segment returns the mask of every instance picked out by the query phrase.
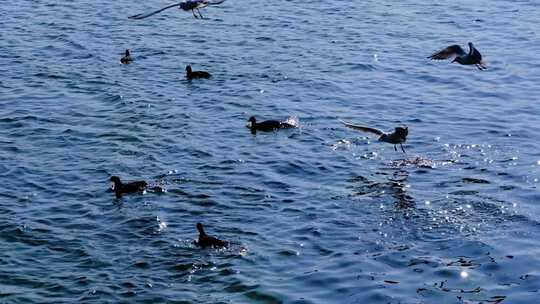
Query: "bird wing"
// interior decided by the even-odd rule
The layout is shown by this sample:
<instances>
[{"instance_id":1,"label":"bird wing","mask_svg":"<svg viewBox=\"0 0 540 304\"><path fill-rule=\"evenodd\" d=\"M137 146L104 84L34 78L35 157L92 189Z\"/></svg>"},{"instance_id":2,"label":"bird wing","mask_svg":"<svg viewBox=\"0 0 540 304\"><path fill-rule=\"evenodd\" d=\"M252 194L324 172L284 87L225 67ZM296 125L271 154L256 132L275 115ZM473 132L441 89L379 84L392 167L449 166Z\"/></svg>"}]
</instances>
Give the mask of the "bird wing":
<instances>
[{"instance_id":1,"label":"bird wing","mask_svg":"<svg viewBox=\"0 0 540 304\"><path fill-rule=\"evenodd\" d=\"M226 1L227 0L203 0L203 2L209 5L215 5L220 4Z\"/></svg>"},{"instance_id":2,"label":"bird wing","mask_svg":"<svg viewBox=\"0 0 540 304\"><path fill-rule=\"evenodd\" d=\"M451 45L446 48L439 51L435 53L428 57L429 58L433 60L442 60L454 57L465 55L465 51L458 45Z\"/></svg>"},{"instance_id":3,"label":"bird wing","mask_svg":"<svg viewBox=\"0 0 540 304\"><path fill-rule=\"evenodd\" d=\"M344 125L350 128L366 132L372 133L377 135L381 135L385 133L384 132L378 129L362 126L357 125L343 121L341 121Z\"/></svg>"},{"instance_id":4,"label":"bird wing","mask_svg":"<svg viewBox=\"0 0 540 304\"><path fill-rule=\"evenodd\" d=\"M143 14L139 14L128 17L130 19L137 19L137 20L146 18L159 13L170 8L171 8L182 5L180 4L182 3L175 3L177 4L173 4L160 9L149 13Z\"/></svg>"},{"instance_id":5,"label":"bird wing","mask_svg":"<svg viewBox=\"0 0 540 304\"><path fill-rule=\"evenodd\" d=\"M188 1L183 1L181 7L184 8L182 6L186 6L188 10L192 8L203 8L209 5L215 5L223 3L226 0L186 0Z\"/></svg>"}]
</instances>

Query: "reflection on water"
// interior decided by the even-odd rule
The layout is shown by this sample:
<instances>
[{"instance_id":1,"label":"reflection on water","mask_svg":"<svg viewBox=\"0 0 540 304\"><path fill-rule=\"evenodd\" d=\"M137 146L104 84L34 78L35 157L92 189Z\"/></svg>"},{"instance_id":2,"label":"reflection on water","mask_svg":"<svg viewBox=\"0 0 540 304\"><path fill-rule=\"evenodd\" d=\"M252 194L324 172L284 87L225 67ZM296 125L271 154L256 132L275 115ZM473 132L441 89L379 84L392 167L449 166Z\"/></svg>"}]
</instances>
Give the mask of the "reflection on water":
<instances>
[{"instance_id":1,"label":"reflection on water","mask_svg":"<svg viewBox=\"0 0 540 304\"><path fill-rule=\"evenodd\" d=\"M387 170L375 172L375 175L379 178L384 177L385 181L372 181L365 177L361 176L357 176L349 180L350 185L348 187L352 189L352 196L385 197L389 195L394 198L395 209L415 208L415 203L413 197L407 194L407 189L410 185L407 184L407 180L409 176L409 172L405 169L401 168L390 168L392 169L385 168ZM390 169L392 172L388 172Z\"/></svg>"}]
</instances>

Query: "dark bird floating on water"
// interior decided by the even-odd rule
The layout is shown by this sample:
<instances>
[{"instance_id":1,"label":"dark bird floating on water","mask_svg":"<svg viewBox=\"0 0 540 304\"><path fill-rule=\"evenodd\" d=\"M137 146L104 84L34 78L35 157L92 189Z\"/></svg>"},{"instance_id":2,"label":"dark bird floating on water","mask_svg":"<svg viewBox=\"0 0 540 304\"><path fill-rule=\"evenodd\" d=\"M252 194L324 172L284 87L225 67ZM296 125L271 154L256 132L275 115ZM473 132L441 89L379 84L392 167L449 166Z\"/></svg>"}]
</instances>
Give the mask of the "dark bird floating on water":
<instances>
[{"instance_id":1,"label":"dark bird floating on water","mask_svg":"<svg viewBox=\"0 0 540 304\"><path fill-rule=\"evenodd\" d=\"M117 198L121 198L123 194L139 192L143 192L147 187L147 183L144 181L135 181L127 183L122 183L122 182L118 176L113 176L109 179L112 183L111 188L114 191Z\"/></svg>"},{"instance_id":2,"label":"dark bird floating on water","mask_svg":"<svg viewBox=\"0 0 540 304\"><path fill-rule=\"evenodd\" d=\"M396 127L393 133L385 133L378 129L367 127L357 125L349 123L342 121L343 124L348 127L354 129L366 132L373 133L380 136L378 140L389 143L394 144L394 148L396 152L397 150L396 145L399 144L403 152L405 153L402 143L406 143L406 138L408 134L408 127Z\"/></svg>"},{"instance_id":3,"label":"dark bird floating on water","mask_svg":"<svg viewBox=\"0 0 540 304\"><path fill-rule=\"evenodd\" d=\"M291 128L295 128L297 126L286 122L282 122L275 120L269 120L257 123L256 118L253 116L249 118L247 126L251 130L252 134L255 134L257 130L258 131L263 131L267 132L272 131L279 129Z\"/></svg>"},{"instance_id":4,"label":"dark bird floating on water","mask_svg":"<svg viewBox=\"0 0 540 304\"><path fill-rule=\"evenodd\" d=\"M211 76L211 74L205 71L192 71L192 69L190 65L187 65L186 68L186 78L190 80L192 79L203 78L210 78Z\"/></svg>"},{"instance_id":5,"label":"dark bird floating on water","mask_svg":"<svg viewBox=\"0 0 540 304\"><path fill-rule=\"evenodd\" d=\"M195 244L203 248L212 247L212 248L227 247L229 244L229 242L220 240L214 237L207 235L201 223L197 223L196 227L199 232L199 236L198 241L195 241Z\"/></svg>"},{"instance_id":6,"label":"dark bird floating on water","mask_svg":"<svg viewBox=\"0 0 540 304\"><path fill-rule=\"evenodd\" d=\"M192 11L194 17L204 19L204 18L199 9L203 8L210 5L215 5L223 3L226 0L188 0L179 3L173 4L158 10L149 13L143 14L139 14L128 17L130 19L143 19L159 13L170 8L177 7L177 6L181 9L185 11ZM195 13L197 11L199 15L198 17Z\"/></svg>"},{"instance_id":7,"label":"dark bird floating on water","mask_svg":"<svg viewBox=\"0 0 540 304\"><path fill-rule=\"evenodd\" d=\"M129 49L127 49L125 50L125 54L120 60L120 62L123 64L128 64L132 62L133 60L130 55L130 53Z\"/></svg>"},{"instance_id":8,"label":"dark bird floating on water","mask_svg":"<svg viewBox=\"0 0 540 304\"><path fill-rule=\"evenodd\" d=\"M463 65L476 65L477 69L484 70L488 68L485 65L482 60L482 57L479 51L474 47L473 43L469 42L469 53L467 53L458 45L452 45L445 48L435 53L428 57L433 60L442 60L452 58L454 58L452 62L457 62Z\"/></svg>"}]
</instances>

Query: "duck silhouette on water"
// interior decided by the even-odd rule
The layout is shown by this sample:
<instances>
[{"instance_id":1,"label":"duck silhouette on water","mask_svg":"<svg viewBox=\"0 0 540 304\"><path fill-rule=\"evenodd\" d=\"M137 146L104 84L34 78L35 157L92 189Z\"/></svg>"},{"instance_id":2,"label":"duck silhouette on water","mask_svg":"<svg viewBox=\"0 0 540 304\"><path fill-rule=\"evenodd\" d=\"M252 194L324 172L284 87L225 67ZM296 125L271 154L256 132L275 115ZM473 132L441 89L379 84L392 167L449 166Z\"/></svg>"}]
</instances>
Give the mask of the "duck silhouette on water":
<instances>
[{"instance_id":1,"label":"duck silhouette on water","mask_svg":"<svg viewBox=\"0 0 540 304\"><path fill-rule=\"evenodd\" d=\"M396 127L392 133L386 133L378 129L357 125L350 123L342 121L344 125L350 128L362 131L375 134L381 136L377 139L380 141L390 143L394 145L395 152L397 150L396 145L399 144L403 152L406 153L403 147L402 143L405 143L408 133L408 127Z\"/></svg>"},{"instance_id":2,"label":"duck silhouette on water","mask_svg":"<svg viewBox=\"0 0 540 304\"><path fill-rule=\"evenodd\" d=\"M260 122L257 122L256 118L253 116L251 116L248 121L247 127L250 128L252 134L256 134L257 131L271 132L279 129L296 128L297 126L289 123L287 122L283 122L275 120L268 120Z\"/></svg>"},{"instance_id":3,"label":"duck silhouette on water","mask_svg":"<svg viewBox=\"0 0 540 304\"><path fill-rule=\"evenodd\" d=\"M472 42L468 43L469 48L469 52L467 53L458 45L452 45L445 48L435 53L428 57L429 59L436 60L443 60L453 58L452 63L457 62L463 65L475 65L480 70L484 70L488 68L485 65L482 60L482 57L480 53L474 46Z\"/></svg>"},{"instance_id":4,"label":"duck silhouette on water","mask_svg":"<svg viewBox=\"0 0 540 304\"><path fill-rule=\"evenodd\" d=\"M186 78L189 80L194 79L198 79L203 78L201 79L206 79L211 77L211 74L205 71L193 71L191 65L187 65L185 71L186 69Z\"/></svg>"},{"instance_id":5,"label":"duck silhouette on water","mask_svg":"<svg viewBox=\"0 0 540 304\"><path fill-rule=\"evenodd\" d=\"M130 54L129 48L125 50L125 54L120 60L120 62L123 64L128 64L132 62L133 60Z\"/></svg>"},{"instance_id":6,"label":"duck silhouette on water","mask_svg":"<svg viewBox=\"0 0 540 304\"><path fill-rule=\"evenodd\" d=\"M116 198L121 198L123 194L127 194L131 193L142 192L146 190L148 186L148 184L144 181L136 181L125 183L124 184L118 176L112 176L110 179L111 183L112 181L111 189L115 192Z\"/></svg>"},{"instance_id":7,"label":"duck silhouette on water","mask_svg":"<svg viewBox=\"0 0 540 304\"><path fill-rule=\"evenodd\" d=\"M229 246L229 242L220 240L212 236L207 235L205 231L202 223L198 223L197 222L196 227L199 232L199 234L198 241L195 241L195 245L199 246L204 249L209 247L212 248L218 248L227 247Z\"/></svg>"},{"instance_id":8,"label":"duck silhouette on water","mask_svg":"<svg viewBox=\"0 0 540 304\"><path fill-rule=\"evenodd\" d=\"M223 3L226 0L188 0L182 2L170 5L158 10L149 13L143 14L139 14L128 17L130 19L143 19L159 13L170 8L177 7L185 11L191 11L194 17L197 19L199 18L204 19L204 18L199 9L206 7L210 5L215 5ZM195 12L196 11L198 12L199 16L196 15Z\"/></svg>"}]
</instances>

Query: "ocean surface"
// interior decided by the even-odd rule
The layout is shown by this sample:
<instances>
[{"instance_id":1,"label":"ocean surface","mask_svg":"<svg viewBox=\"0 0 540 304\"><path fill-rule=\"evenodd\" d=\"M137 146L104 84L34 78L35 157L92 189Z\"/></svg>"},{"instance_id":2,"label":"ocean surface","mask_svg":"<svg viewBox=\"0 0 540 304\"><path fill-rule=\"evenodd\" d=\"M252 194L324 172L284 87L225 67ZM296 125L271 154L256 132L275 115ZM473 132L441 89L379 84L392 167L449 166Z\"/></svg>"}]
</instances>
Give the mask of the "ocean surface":
<instances>
[{"instance_id":1,"label":"ocean surface","mask_svg":"<svg viewBox=\"0 0 540 304\"><path fill-rule=\"evenodd\" d=\"M420 1L228 1L201 11L207 19L198 21L188 12L172 9L143 20L129 20L128 16L158 9L173 2L163 0L141 1L23 1L3 1L0 16L0 281L0 303L390 303L395 304L430 303L539 303L540 294L540 33L538 0ZM426 59L431 53L452 44L466 45L472 40L487 62L488 70ZM409 134L404 153L370 135L343 127L340 119L387 130L406 124ZM127 181L143 179L167 191L128 195L116 200L108 179L114 174ZM263 119L296 119L300 128L252 135L245 126L251 115ZM194 245L196 222L203 222L210 234L234 243L227 249L200 249ZM214 74L211 79L187 81L184 76L185 65ZM119 61L126 49L130 49L135 62L122 66Z\"/></svg>"}]
</instances>

